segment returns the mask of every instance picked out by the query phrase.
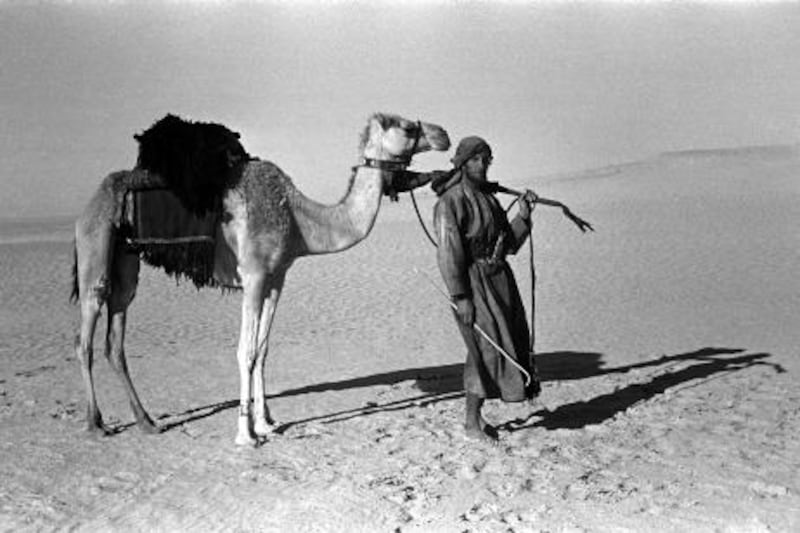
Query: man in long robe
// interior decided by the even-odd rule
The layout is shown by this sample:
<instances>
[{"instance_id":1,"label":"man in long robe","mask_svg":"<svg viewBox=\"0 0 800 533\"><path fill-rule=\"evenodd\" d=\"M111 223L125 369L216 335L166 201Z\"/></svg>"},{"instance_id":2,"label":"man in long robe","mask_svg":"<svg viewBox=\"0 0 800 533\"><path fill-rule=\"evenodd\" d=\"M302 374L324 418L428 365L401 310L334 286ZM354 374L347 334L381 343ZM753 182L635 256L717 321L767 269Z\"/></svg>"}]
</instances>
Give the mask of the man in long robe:
<instances>
[{"instance_id":1,"label":"man in long robe","mask_svg":"<svg viewBox=\"0 0 800 533\"><path fill-rule=\"evenodd\" d=\"M434 209L434 223L438 240L437 260L440 271L454 305L456 321L467 348L467 355L463 378L466 397L465 431L468 437L486 441L497 441L496 431L484 419L481 412L485 399L499 398L508 403L534 398L540 391L530 351L530 337L525 311L513 273L505 258L506 254L516 253L529 235L531 226L530 215L536 196L532 191L526 191L519 200L519 213L509 222L505 211L493 194L493 183L487 181L487 171L492 160L491 148L481 137L467 137L460 142L452 161L454 167L452 171L435 179L433 185L439 197ZM524 373L475 330L474 325L478 326L531 376L532 382L526 387Z\"/></svg>"}]
</instances>

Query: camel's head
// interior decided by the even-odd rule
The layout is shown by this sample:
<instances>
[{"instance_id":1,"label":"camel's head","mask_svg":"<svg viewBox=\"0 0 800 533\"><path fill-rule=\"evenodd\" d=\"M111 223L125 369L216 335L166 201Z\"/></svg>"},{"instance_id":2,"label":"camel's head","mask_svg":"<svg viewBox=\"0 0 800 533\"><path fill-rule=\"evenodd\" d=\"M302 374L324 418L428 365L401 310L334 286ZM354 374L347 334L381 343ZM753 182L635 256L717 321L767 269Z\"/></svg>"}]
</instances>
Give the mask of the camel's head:
<instances>
[{"instance_id":1,"label":"camel's head","mask_svg":"<svg viewBox=\"0 0 800 533\"><path fill-rule=\"evenodd\" d=\"M407 166L415 154L431 150L444 151L450 149L450 140L446 131L440 126L425 122L406 119L397 115L382 113L375 113L369 118L368 123L362 134L360 147L361 155L365 160Z\"/></svg>"},{"instance_id":2,"label":"camel's head","mask_svg":"<svg viewBox=\"0 0 800 533\"><path fill-rule=\"evenodd\" d=\"M360 151L365 166L383 170L383 188L385 194L396 200L398 192L405 192L424 185L431 179L423 175L407 172L406 169L415 154L431 150L446 151L451 146L447 132L440 126L426 122L409 120L394 114L376 113L370 117L361 137Z\"/></svg>"}]
</instances>

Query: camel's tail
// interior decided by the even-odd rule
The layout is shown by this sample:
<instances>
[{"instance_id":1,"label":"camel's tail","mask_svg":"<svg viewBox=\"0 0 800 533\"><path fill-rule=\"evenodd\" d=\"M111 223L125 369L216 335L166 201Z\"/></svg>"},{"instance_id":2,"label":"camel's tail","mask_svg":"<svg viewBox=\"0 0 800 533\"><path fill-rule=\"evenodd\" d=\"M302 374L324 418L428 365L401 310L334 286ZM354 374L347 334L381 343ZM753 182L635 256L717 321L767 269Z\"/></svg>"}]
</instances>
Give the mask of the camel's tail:
<instances>
[{"instance_id":1,"label":"camel's tail","mask_svg":"<svg viewBox=\"0 0 800 533\"><path fill-rule=\"evenodd\" d=\"M73 254L72 277L72 289L69 301L74 304L78 302L79 298L78 273L77 246L75 241L73 239Z\"/></svg>"}]
</instances>

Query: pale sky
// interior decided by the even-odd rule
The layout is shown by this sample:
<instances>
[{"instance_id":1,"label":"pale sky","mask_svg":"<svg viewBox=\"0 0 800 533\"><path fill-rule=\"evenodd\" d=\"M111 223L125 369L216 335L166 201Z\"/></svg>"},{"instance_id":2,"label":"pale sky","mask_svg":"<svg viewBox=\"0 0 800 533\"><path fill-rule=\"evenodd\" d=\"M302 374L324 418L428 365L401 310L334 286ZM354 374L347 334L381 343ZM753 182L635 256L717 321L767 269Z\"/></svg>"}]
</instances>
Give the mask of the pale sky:
<instances>
[{"instance_id":1,"label":"pale sky","mask_svg":"<svg viewBox=\"0 0 800 533\"><path fill-rule=\"evenodd\" d=\"M137 147L133 137L170 111L192 120L219 122L240 133L249 153L276 163L312 198L333 203L344 193L350 166L357 162L357 137L370 112L386 111L434 122L446 127L456 143L462 136L480 134L492 144L496 159L489 178L519 182L558 172L573 171L644 158L663 151L755 145L800 143L800 3L698 3L368 2L85 2L22 3L0 1L0 218L78 213L105 174L134 165ZM451 153L418 156L417 169L447 168Z\"/></svg>"}]
</instances>

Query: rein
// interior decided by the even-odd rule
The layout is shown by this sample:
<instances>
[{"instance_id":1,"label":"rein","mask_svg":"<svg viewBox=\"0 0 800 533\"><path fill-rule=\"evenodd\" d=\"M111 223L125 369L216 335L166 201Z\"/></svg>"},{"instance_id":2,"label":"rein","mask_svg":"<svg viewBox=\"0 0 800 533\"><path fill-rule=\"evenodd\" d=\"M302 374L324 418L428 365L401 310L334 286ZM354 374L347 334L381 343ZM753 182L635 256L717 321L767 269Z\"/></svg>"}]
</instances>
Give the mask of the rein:
<instances>
[{"instance_id":1,"label":"rein","mask_svg":"<svg viewBox=\"0 0 800 533\"><path fill-rule=\"evenodd\" d=\"M407 168L409 162L402 160L395 161L391 160L383 160L363 157L362 163L353 167L354 170L361 168L371 168L394 172L403 171Z\"/></svg>"},{"instance_id":2,"label":"rein","mask_svg":"<svg viewBox=\"0 0 800 533\"><path fill-rule=\"evenodd\" d=\"M429 241L434 247L438 247L437 243L431 235L426 226L420 212L413 190L408 190L411 197L413 206L418 220L420 225Z\"/></svg>"}]
</instances>

